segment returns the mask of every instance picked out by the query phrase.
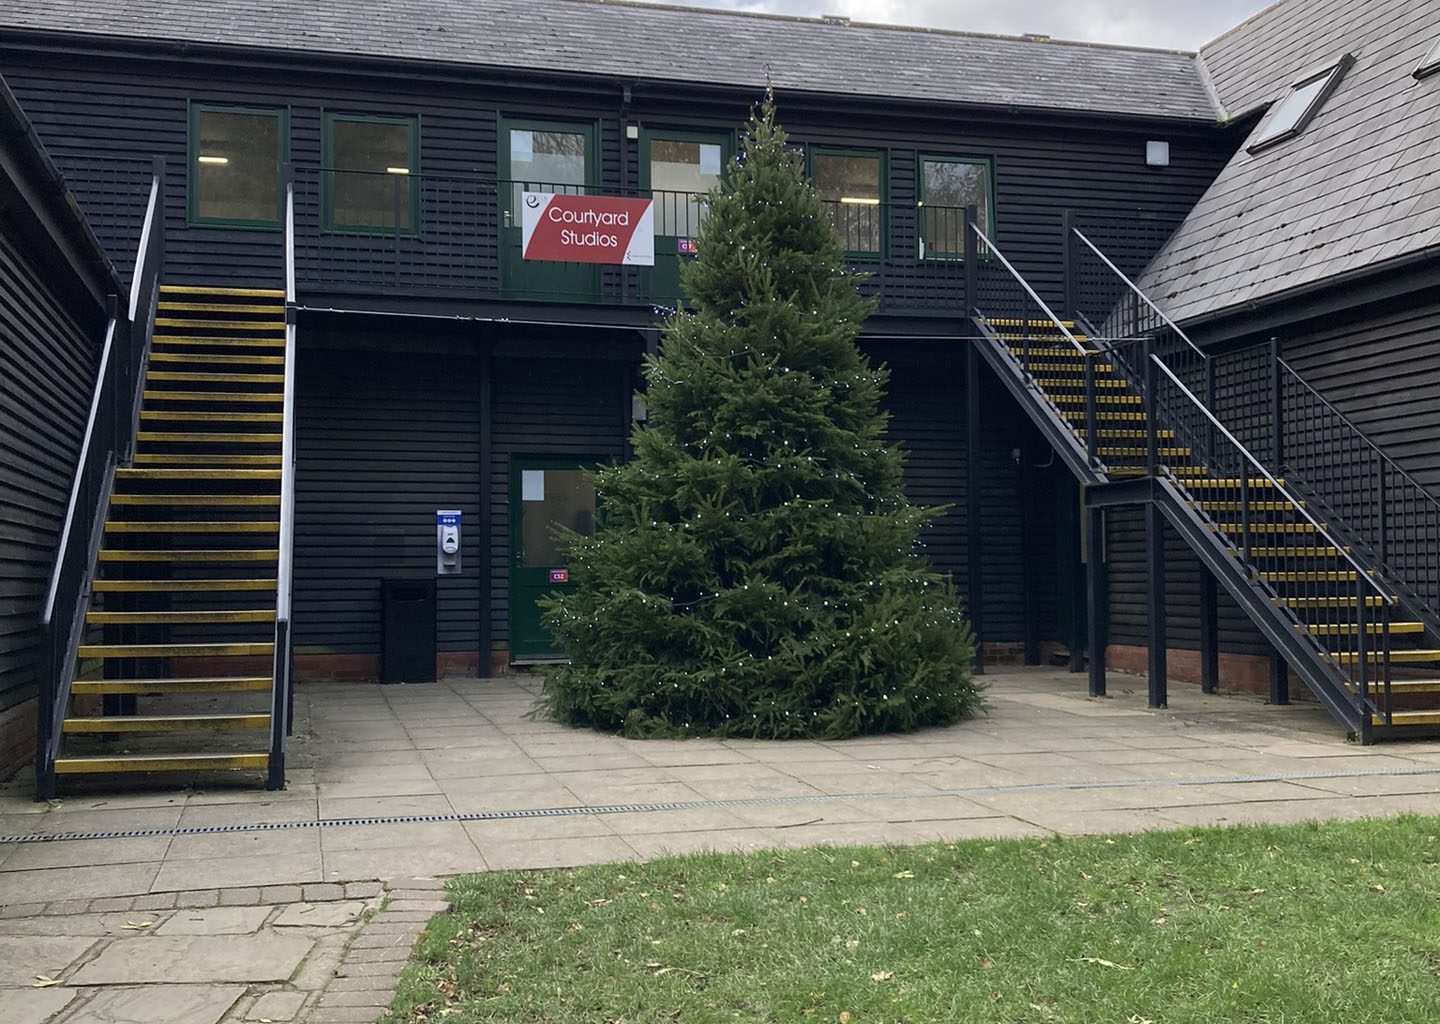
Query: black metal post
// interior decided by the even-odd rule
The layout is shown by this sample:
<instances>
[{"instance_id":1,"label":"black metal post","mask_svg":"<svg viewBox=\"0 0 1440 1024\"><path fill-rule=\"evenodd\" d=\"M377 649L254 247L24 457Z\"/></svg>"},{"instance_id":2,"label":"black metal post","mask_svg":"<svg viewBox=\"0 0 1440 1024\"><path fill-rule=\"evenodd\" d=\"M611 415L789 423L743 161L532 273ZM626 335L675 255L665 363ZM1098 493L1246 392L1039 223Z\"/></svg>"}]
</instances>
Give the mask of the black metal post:
<instances>
[{"instance_id":1,"label":"black metal post","mask_svg":"<svg viewBox=\"0 0 1440 1024\"><path fill-rule=\"evenodd\" d=\"M1284 438L1283 387L1281 355L1279 338L1271 337L1270 344L1271 393L1272 414L1272 450L1274 471L1277 475L1283 472L1285 455Z\"/></svg>"},{"instance_id":2,"label":"black metal post","mask_svg":"<svg viewBox=\"0 0 1440 1024\"><path fill-rule=\"evenodd\" d=\"M1202 565L1201 569L1200 610L1200 648L1202 693L1215 693L1218 689L1219 663L1218 634L1218 587L1214 575Z\"/></svg>"},{"instance_id":3,"label":"black metal post","mask_svg":"<svg viewBox=\"0 0 1440 1024\"><path fill-rule=\"evenodd\" d=\"M1387 571L1388 540L1387 536L1388 514L1387 463L1383 457L1377 457L1378 467L1378 492L1376 504L1376 511L1378 522L1378 566L1381 574Z\"/></svg>"},{"instance_id":4,"label":"black metal post","mask_svg":"<svg viewBox=\"0 0 1440 1024\"><path fill-rule=\"evenodd\" d=\"M1066 209L1062 215L1062 243L1064 304L1062 314L1063 318L1076 321L1078 309L1077 250L1075 244L1075 225L1074 210Z\"/></svg>"},{"instance_id":5,"label":"black metal post","mask_svg":"<svg viewBox=\"0 0 1440 1024\"><path fill-rule=\"evenodd\" d=\"M1356 586L1357 604L1357 624L1356 663L1360 693L1364 704L1364 712L1368 719L1371 712L1370 704L1371 700L1368 660L1369 600L1363 581L1357 572Z\"/></svg>"},{"instance_id":6,"label":"black metal post","mask_svg":"<svg viewBox=\"0 0 1440 1024\"><path fill-rule=\"evenodd\" d=\"M983 541L980 519L981 513L980 489L981 485L980 404L980 359L977 347L978 341L972 341L968 344L966 365L967 523L968 545L967 555L968 609L975 641L975 674L984 674L983 578L981 556Z\"/></svg>"},{"instance_id":7,"label":"black metal post","mask_svg":"<svg viewBox=\"0 0 1440 1024\"><path fill-rule=\"evenodd\" d=\"M1103 510L1097 507L1085 508L1087 601L1089 664L1089 693L1093 698L1106 695L1106 661L1105 608L1107 597L1103 570L1104 520Z\"/></svg>"},{"instance_id":8,"label":"black metal post","mask_svg":"<svg viewBox=\"0 0 1440 1024\"><path fill-rule=\"evenodd\" d=\"M489 340L481 341L479 360L479 448L480 480L477 523L482 554L477 572L479 597L478 674L481 679L491 676L492 614L492 584L491 579L493 446L492 420L493 416L493 396L492 392L493 358Z\"/></svg>"},{"instance_id":9,"label":"black metal post","mask_svg":"<svg viewBox=\"0 0 1440 1024\"><path fill-rule=\"evenodd\" d=\"M1086 419L1086 442L1087 456L1092 464L1098 464L1099 434L1095 370L1095 354L1088 352L1084 355Z\"/></svg>"},{"instance_id":10,"label":"black metal post","mask_svg":"<svg viewBox=\"0 0 1440 1024\"><path fill-rule=\"evenodd\" d=\"M1215 415L1216 384L1215 379L1215 358L1208 358L1204 361L1205 373L1205 404L1208 411ZM1205 431L1205 461L1207 466L1213 466L1216 447L1216 437L1214 421L1207 417Z\"/></svg>"},{"instance_id":11,"label":"black metal post","mask_svg":"<svg viewBox=\"0 0 1440 1024\"><path fill-rule=\"evenodd\" d=\"M1145 389L1144 400L1145 423L1147 447L1147 473L1152 479L1158 475L1159 468L1158 405L1159 374L1153 355L1153 341L1148 335L1143 342L1143 356Z\"/></svg>"},{"instance_id":12,"label":"black metal post","mask_svg":"<svg viewBox=\"0 0 1440 1024\"><path fill-rule=\"evenodd\" d=\"M287 733L287 698L291 685L289 674L289 622L282 619L277 624L273 665L274 676L272 686L271 727L271 740L268 761L267 790L283 790L285 782L285 737Z\"/></svg>"},{"instance_id":13,"label":"black metal post","mask_svg":"<svg viewBox=\"0 0 1440 1024\"><path fill-rule=\"evenodd\" d=\"M1268 703L1275 705L1288 705L1290 701L1289 674L1289 666L1282 654L1277 650L1272 649L1270 656L1269 695Z\"/></svg>"},{"instance_id":14,"label":"black metal post","mask_svg":"<svg viewBox=\"0 0 1440 1024\"><path fill-rule=\"evenodd\" d=\"M1152 499L1145 507L1147 556L1149 577L1147 591L1149 702L1150 708L1165 708L1168 701L1167 631L1166 627L1165 584L1166 564L1163 514L1157 502Z\"/></svg>"},{"instance_id":15,"label":"black metal post","mask_svg":"<svg viewBox=\"0 0 1440 1024\"><path fill-rule=\"evenodd\" d=\"M973 315L978 309L979 304L978 285L979 270L978 263L978 208L974 205L965 207L965 220L963 244L963 256L965 287L965 303L966 315Z\"/></svg>"}]
</instances>

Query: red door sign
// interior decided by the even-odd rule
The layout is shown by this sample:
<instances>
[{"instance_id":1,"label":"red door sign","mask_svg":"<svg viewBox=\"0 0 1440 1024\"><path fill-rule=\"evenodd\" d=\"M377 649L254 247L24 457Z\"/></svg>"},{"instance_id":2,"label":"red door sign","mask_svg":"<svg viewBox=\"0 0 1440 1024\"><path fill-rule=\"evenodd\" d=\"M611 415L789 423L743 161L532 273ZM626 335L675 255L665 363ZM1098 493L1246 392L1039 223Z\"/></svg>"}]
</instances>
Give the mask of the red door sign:
<instances>
[{"instance_id":1,"label":"red door sign","mask_svg":"<svg viewBox=\"0 0 1440 1024\"><path fill-rule=\"evenodd\" d=\"M525 260L654 266L654 228L652 200L646 199L527 192L522 193L522 254Z\"/></svg>"}]
</instances>

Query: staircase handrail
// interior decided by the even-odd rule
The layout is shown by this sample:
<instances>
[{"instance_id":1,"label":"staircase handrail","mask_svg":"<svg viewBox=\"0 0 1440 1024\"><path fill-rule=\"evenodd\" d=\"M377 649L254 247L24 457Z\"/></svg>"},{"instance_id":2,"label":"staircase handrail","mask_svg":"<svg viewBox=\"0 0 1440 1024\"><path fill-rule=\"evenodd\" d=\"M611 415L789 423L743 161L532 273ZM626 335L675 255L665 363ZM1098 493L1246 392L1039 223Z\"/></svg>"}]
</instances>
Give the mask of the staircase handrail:
<instances>
[{"instance_id":1,"label":"staircase handrail","mask_svg":"<svg viewBox=\"0 0 1440 1024\"><path fill-rule=\"evenodd\" d=\"M1277 360L1282 370L1311 396L1324 406L1327 412L1337 418L1349 429L1386 464L1391 472L1420 491L1427 501L1440 512L1440 500L1406 470L1387 454L1345 414L1295 370L1284 358Z\"/></svg>"},{"instance_id":2,"label":"staircase handrail","mask_svg":"<svg viewBox=\"0 0 1440 1024\"><path fill-rule=\"evenodd\" d=\"M295 188L293 175L287 173L285 186L284 259L286 320L285 325L285 358L283 378L281 475L277 562L275 640L273 654L271 735L269 784L272 789L283 787L286 738L290 730L293 703L291 661L292 633L292 587L294 544L295 462L295 359L296 337L295 312Z\"/></svg>"},{"instance_id":3,"label":"staircase handrail","mask_svg":"<svg viewBox=\"0 0 1440 1024\"><path fill-rule=\"evenodd\" d=\"M1023 276L1019 274L994 241L987 236L977 223L969 223L969 228L975 235L979 242L1021 286L1031 299L1049 319L1053 325L1069 342L1074 349L1083 354L1088 354L1088 350L1082 345L1054 312L1034 290Z\"/></svg>"},{"instance_id":4,"label":"staircase handrail","mask_svg":"<svg viewBox=\"0 0 1440 1024\"><path fill-rule=\"evenodd\" d=\"M36 798L48 798L54 793L54 764L76 664L76 649L84 628L84 619L116 467L124 460L135 431L144 366L150 346L164 254L164 165L158 161L152 179L132 279L129 301L122 310L117 297L112 296L87 419L40 617L41 659L38 674L36 769Z\"/></svg>"},{"instance_id":5,"label":"staircase handrail","mask_svg":"<svg viewBox=\"0 0 1440 1024\"><path fill-rule=\"evenodd\" d=\"M1115 276L1121 280L1127 288L1144 303L1203 360L1208 360L1207 354L1194 343L1189 337L1149 296L1113 263L1106 254L1102 251L1077 227L1071 227L1073 234L1091 250Z\"/></svg>"},{"instance_id":6,"label":"staircase handrail","mask_svg":"<svg viewBox=\"0 0 1440 1024\"><path fill-rule=\"evenodd\" d=\"M1307 510L1303 501L1295 495L1263 465L1261 461L1222 423L1158 355L1151 354L1150 359L1153 365L1171 381L1188 401L1195 405L1214 432L1229 442L1245 461L1249 462L1269 483L1275 492L1280 495L1355 569L1359 576L1367 580L1377 595L1385 604L1393 606L1398 603L1393 595L1387 591L1367 568L1355 559L1344 543L1339 540ZM1152 415L1152 422L1159 417Z\"/></svg>"}]
</instances>

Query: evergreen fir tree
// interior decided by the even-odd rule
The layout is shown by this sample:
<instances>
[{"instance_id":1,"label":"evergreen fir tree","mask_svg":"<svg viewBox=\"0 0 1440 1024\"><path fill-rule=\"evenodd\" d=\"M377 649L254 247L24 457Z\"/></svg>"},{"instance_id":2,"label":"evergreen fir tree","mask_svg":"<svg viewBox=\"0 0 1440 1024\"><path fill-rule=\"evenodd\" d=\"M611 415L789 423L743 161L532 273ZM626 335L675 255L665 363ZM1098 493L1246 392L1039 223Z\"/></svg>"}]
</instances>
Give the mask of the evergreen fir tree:
<instances>
[{"instance_id":1,"label":"evergreen fir tree","mask_svg":"<svg viewBox=\"0 0 1440 1024\"><path fill-rule=\"evenodd\" d=\"M557 720L633 735L706 735L833 738L951 723L982 704L970 674L974 641L949 584L918 552L918 533L940 510L913 507L902 494L902 455L885 442L886 417L879 408L887 373L871 366L855 346L859 329L873 309L846 270L839 240L776 119L768 93L711 199L695 259L682 273L691 308L668 319L660 355L647 366L649 422L633 431L634 460L596 472L602 526L594 539L570 536L573 591L546 603L546 621L571 660L545 679L543 705Z\"/></svg>"}]
</instances>

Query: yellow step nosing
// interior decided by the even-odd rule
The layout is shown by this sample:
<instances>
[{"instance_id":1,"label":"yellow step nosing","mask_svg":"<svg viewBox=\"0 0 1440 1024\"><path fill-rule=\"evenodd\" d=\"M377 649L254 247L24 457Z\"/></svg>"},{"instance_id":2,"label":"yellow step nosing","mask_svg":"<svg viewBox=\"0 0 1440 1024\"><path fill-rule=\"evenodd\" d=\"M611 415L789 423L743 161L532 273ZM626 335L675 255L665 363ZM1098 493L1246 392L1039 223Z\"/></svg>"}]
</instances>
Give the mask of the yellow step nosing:
<instances>
[{"instance_id":1,"label":"yellow step nosing","mask_svg":"<svg viewBox=\"0 0 1440 1024\"><path fill-rule=\"evenodd\" d=\"M196 454L143 452L135 455L133 460L134 466L150 468L182 468L186 467L221 468L255 466L283 466L281 454L265 455L241 454Z\"/></svg>"},{"instance_id":2,"label":"yellow step nosing","mask_svg":"<svg viewBox=\"0 0 1440 1024\"><path fill-rule=\"evenodd\" d=\"M107 533L258 533L278 532L279 521L227 521L143 520L107 520L104 528Z\"/></svg>"},{"instance_id":3,"label":"yellow step nosing","mask_svg":"<svg viewBox=\"0 0 1440 1024\"><path fill-rule=\"evenodd\" d=\"M1296 625L1297 630L1319 636L1356 636L1359 632L1359 623L1314 623ZM1422 622L1393 622L1388 624L1370 621L1366 626L1366 633L1406 635L1421 634L1426 630Z\"/></svg>"},{"instance_id":4,"label":"yellow step nosing","mask_svg":"<svg viewBox=\"0 0 1440 1024\"><path fill-rule=\"evenodd\" d=\"M71 692L85 694L141 694L239 692L263 692L271 689L273 681L267 676L238 676L234 677L178 677L151 679L126 679L77 680L71 683Z\"/></svg>"},{"instance_id":5,"label":"yellow step nosing","mask_svg":"<svg viewBox=\"0 0 1440 1024\"><path fill-rule=\"evenodd\" d=\"M103 625L142 624L161 625L226 623L274 622L277 612L273 609L247 609L192 611L88 611L85 622Z\"/></svg>"},{"instance_id":6,"label":"yellow step nosing","mask_svg":"<svg viewBox=\"0 0 1440 1024\"><path fill-rule=\"evenodd\" d=\"M159 371L152 369L147 371L146 380L201 383L208 382L245 384L246 383L283 383L285 375L264 373L248 374L192 372Z\"/></svg>"},{"instance_id":7,"label":"yellow step nosing","mask_svg":"<svg viewBox=\"0 0 1440 1024\"><path fill-rule=\"evenodd\" d=\"M211 729L235 730L240 729L261 729L270 727L269 713L242 713L235 714L158 715L152 716L67 717L62 723L62 732L69 734L121 733L184 731Z\"/></svg>"},{"instance_id":8,"label":"yellow step nosing","mask_svg":"<svg viewBox=\"0 0 1440 1024\"><path fill-rule=\"evenodd\" d=\"M98 557L101 562L180 562L194 563L264 562L277 560L279 551L273 549L173 549L152 550L138 549L110 549L101 551Z\"/></svg>"},{"instance_id":9,"label":"yellow step nosing","mask_svg":"<svg viewBox=\"0 0 1440 1024\"><path fill-rule=\"evenodd\" d=\"M283 422L284 414L280 412L218 412L194 410L142 409L141 419L189 422Z\"/></svg>"},{"instance_id":10,"label":"yellow step nosing","mask_svg":"<svg viewBox=\"0 0 1440 1024\"><path fill-rule=\"evenodd\" d=\"M80 657L110 659L137 658L194 657L237 657L271 655L274 651L274 642L219 642L186 644L167 643L107 644L102 643L78 645L77 652Z\"/></svg>"},{"instance_id":11,"label":"yellow step nosing","mask_svg":"<svg viewBox=\"0 0 1440 1024\"><path fill-rule=\"evenodd\" d=\"M166 327L191 329L252 331L257 330L283 333L287 325L283 317L271 320L232 321L164 317L157 316L154 321L156 328Z\"/></svg>"},{"instance_id":12,"label":"yellow step nosing","mask_svg":"<svg viewBox=\"0 0 1440 1024\"><path fill-rule=\"evenodd\" d=\"M215 507L280 506L280 497L275 494L242 494L226 495L204 494L112 494L111 504L135 506Z\"/></svg>"},{"instance_id":13,"label":"yellow step nosing","mask_svg":"<svg viewBox=\"0 0 1440 1024\"><path fill-rule=\"evenodd\" d=\"M137 433L136 439L140 442L198 443L209 444L278 444L283 438L282 432L246 433L239 433L224 431L205 432L193 431L178 432L170 431L150 431L142 430Z\"/></svg>"},{"instance_id":14,"label":"yellow step nosing","mask_svg":"<svg viewBox=\"0 0 1440 1024\"><path fill-rule=\"evenodd\" d=\"M149 479L240 480L279 480L283 471L276 469L199 469L141 467L122 467L116 471L117 479Z\"/></svg>"},{"instance_id":15,"label":"yellow step nosing","mask_svg":"<svg viewBox=\"0 0 1440 1024\"><path fill-rule=\"evenodd\" d=\"M282 289L251 288L224 286L210 286L172 284L160 286L161 294L237 295L285 299L286 292Z\"/></svg>"},{"instance_id":16,"label":"yellow step nosing","mask_svg":"<svg viewBox=\"0 0 1440 1024\"><path fill-rule=\"evenodd\" d=\"M202 365L283 365L286 357L278 355L242 355L171 352L151 352L150 363L192 363Z\"/></svg>"},{"instance_id":17,"label":"yellow step nosing","mask_svg":"<svg viewBox=\"0 0 1440 1024\"><path fill-rule=\"evenodd\" d=\"M173 579L151 580L119 579L99 579L92 582L92 590L102 592L152 593L173 591L190 593L232 591L274 591L278 580L271 578L255 579Z\"/></svg>"},{"instance_id":18,"label":"yellow step nosing","mask_svg":"<svg viewBox=\"0 0 1440 1024\"><path fill-rule=\"evenodd\" d=\"M1392 650L1389 655L1389 662L1403 664L1440 663L1440 650L1424 649L1422 650ZM1358 652L1352 651L1332 652L1331 656L1339 661L1352 663L1360 661ZM1383 662L1385 653L1379 651L1367 651L1366 661Z\"/></svg>"},{"instance_id":19,"label":"yellow step nosing","mask_svg":"<svg viewBox=\"0 0 1440 1024\"><path fill-rule=\"evenodd\" d=\"M283 349L285 345L285 338L232 338L183 335L157 335L152 338L152 346L194 346L211 347L276 348Z\"/></svg>"},{"instance_id":20,"label":"yellow step nosing","mask_svg":"<svg viewBox=\"0 0 1440 1024\"><path fill-rule=\"evenodd\" d=\"M265 769L270 761L267 753L244 752L229 754L110 755L102 756L62 756L55 759L54 769L57 774L105 774L131 772L235 770Z\"/></svg>"},{"instance_id":21,"label":"yellow step nosing","mask_svg":"<svg viewBox=\"0 0 1440 1024\"><path fill-rule=\"evenodd\" d=\"M161 299L157 303L157 309L173 311L225 313L263 313L273 317L284 317L285 303L214 303Z\"/></svg>"},{"instance_id":22,"label":"yellow step nosing","mask_svg":"<svg viewBox=\"0 0 1440 1024\"><path fill-rule=\"evenodd\" d=\"M233 402L259 404L281 403L284 399L284 392L223 392L172 391L161 389L146 389L142 396L146 402L155 400L216 403Z\"/></svg>"}]
</instances>

